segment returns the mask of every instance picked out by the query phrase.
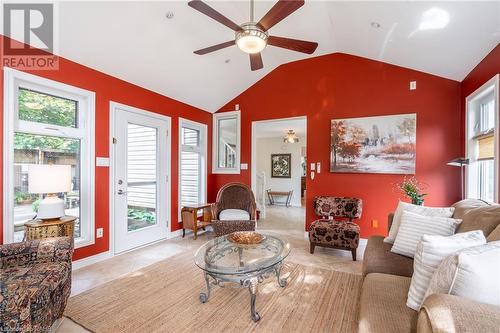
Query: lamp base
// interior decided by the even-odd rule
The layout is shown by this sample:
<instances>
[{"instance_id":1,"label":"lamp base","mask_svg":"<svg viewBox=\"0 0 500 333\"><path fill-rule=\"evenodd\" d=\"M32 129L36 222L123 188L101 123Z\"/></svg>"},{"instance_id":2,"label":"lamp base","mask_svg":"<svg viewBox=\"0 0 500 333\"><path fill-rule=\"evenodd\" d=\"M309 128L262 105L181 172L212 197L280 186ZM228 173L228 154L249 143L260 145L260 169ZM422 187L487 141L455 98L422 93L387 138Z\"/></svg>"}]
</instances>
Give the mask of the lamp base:
<instances>
[{"instance_id":1,"label":"lamp base","mask_svg":"<svg viewBox=\"0 0 500 333\"><path fill-rule=\"evenodd\" d=\"M42 219L56 219L61 217L65 215L65 208L64 201L58 197L54 195L48 195L40 202L37 214L37 218Z\"/></svg>"}]
</instances>

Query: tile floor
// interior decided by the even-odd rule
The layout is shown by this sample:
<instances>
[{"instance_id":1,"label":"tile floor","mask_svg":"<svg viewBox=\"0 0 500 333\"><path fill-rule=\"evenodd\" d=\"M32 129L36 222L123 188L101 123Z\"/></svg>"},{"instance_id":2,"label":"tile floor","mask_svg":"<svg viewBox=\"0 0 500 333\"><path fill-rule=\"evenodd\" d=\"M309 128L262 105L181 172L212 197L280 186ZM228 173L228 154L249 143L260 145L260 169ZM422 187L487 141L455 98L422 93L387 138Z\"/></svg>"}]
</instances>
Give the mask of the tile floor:
<instances>
[{"instance_id":1,"label":"tile floor","mask_svg":"<svg viewBox=\"0 0 500 333\"><path fill-rule=\"evenodd\" d=\"M345 251L325 248L316 247L314 256L309 253L309 243L304 231L305 209L296 207L268 206L266 218L259 221L257 229L266 232L275 233L288 238L292 246L291 254L287 260L305 265L311 265L324 268L360 274L362 256L366 242L361 242L358 251L358 261L353 262L349 251ZM187 233L185 238L180 237L164 241L142 248L73 271L72 290L72 296L137 270L141 268L183 252L190 252L194 253L201 244L215 236L210 230L199 235L197 240L193 239L192 233ZM57 325L54 331L58 333L66 333L87 332L86 330L69 319L63 318Z\"/></svg>"}]
</instances>

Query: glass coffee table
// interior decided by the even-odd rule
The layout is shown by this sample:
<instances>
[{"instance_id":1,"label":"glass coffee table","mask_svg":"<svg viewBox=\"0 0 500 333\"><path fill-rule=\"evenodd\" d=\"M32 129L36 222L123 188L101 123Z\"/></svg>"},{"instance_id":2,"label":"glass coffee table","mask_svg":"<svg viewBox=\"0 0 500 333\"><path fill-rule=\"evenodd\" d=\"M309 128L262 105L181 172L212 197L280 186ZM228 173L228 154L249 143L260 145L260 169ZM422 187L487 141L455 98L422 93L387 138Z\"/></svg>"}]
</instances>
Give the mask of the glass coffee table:
<instances>
[{"instance_id":1,"label":"glass coffee table","mask_svg":"<svg viewBox=\"0 0 500 333\"><path fill-rule=\"evenodd\" d=\"M248 288L250 294L251 316L252 320L256 322L260 320L260 316L255 308L258 283L271 276L276 276L279 287L285 287L288 281L280 276L284 260L290 252L290 243L284 238L273 235L264 234L265 238L261 243L254 245L242 245L236 244L228 240L226 235L214 239L206 243L199 248L195 255L195 262L197 266L203 270L206 284L207 292L201 292L199 298L202 303L207 302L210 296L211 289L216 286L223 287L227 284L239 287Z\"/></svg>"}]
</instances>

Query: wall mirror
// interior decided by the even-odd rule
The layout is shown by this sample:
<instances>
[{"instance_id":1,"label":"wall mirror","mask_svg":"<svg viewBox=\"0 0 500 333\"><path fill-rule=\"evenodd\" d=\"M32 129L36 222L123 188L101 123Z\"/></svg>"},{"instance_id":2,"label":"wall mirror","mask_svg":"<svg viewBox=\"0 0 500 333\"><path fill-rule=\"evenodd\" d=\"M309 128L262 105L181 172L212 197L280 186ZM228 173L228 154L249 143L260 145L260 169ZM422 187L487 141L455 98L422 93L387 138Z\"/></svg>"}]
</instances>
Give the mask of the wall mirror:
<instances>
[{"instance_id":1,"label":"wall mirror","mask_svg":"<svg viewBox=\"0 0 500 333\"><path fill-rule=\"evenodd\" d=\"M213 173L224 174L224 173L231 174L240 173L240 112L237 111L214 114L213 121L213 169Z\"/></svg>"}]
</instances>

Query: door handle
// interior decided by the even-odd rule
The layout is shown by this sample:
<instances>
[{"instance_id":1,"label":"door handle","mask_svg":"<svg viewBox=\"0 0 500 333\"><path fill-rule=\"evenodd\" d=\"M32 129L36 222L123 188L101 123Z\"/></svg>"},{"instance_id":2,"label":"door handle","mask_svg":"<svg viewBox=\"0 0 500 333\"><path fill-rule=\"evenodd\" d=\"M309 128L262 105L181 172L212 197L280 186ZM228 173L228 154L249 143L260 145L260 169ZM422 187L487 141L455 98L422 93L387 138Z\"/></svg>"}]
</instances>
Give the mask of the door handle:
<instances>
[{"instance_id":1,"label":"door handle","mask_svg":"<svg viewBox=\"0 0 500 333\"><path fill-rule=\"evenodd\" d=\"M120 190L117 191L118 196L119 195L123 195L127 193L127 192L120 189Z\"/></svg>"}]
</instances>

